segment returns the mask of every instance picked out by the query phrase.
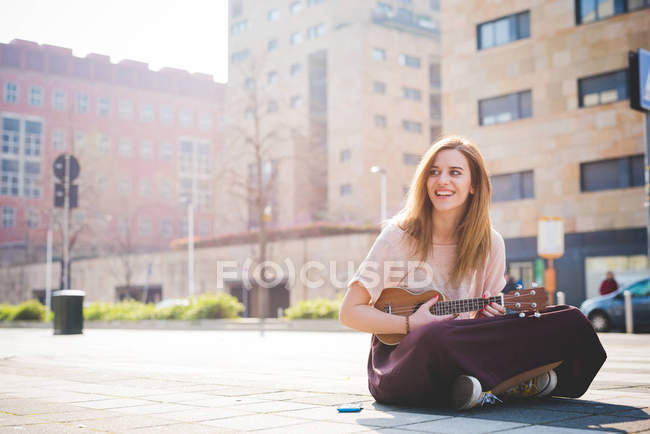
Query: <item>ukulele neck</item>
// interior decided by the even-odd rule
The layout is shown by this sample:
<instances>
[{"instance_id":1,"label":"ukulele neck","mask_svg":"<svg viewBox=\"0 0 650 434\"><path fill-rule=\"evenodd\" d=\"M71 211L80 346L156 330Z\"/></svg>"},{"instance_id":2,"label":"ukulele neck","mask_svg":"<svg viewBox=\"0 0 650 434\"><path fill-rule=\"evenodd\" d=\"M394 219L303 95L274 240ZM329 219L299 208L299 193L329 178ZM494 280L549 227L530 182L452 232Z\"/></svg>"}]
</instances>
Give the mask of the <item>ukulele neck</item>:
<instances>
[{"instance_id":1,"label":"ukulele neck","mask_svg":"<svg viewBox=\"0 0 650 434\"><path fill-rule=\"evenodd\" d=\"M480 310L487 305L492 302L496 303L502 306L504 305L503 294L500 294L486 299L482 298L474 298L470 299L454 300L438 302L432 306L431 312L435 315L444 315L455 314Z\"/></svg>"}]
</instances>

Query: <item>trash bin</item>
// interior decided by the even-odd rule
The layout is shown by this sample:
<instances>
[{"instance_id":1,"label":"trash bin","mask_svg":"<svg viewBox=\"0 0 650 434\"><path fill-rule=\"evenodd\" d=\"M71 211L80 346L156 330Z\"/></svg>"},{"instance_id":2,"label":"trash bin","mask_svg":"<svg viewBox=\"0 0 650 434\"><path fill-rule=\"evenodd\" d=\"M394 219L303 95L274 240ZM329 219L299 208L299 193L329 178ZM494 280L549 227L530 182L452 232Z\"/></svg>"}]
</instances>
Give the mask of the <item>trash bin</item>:
<instances>
[{"instance_id":1,"label":"trash bin","mask_svg":"<svg viewBox=\"0 0 650 434\"><path fill-rule=\"evenodd\" d=\"M52 301L54 316L54 334L81 334L83 329L83 300L86 292L79 290L62 290L60 291L55 291L52 296Z\"/></svg>"}]
</instances>

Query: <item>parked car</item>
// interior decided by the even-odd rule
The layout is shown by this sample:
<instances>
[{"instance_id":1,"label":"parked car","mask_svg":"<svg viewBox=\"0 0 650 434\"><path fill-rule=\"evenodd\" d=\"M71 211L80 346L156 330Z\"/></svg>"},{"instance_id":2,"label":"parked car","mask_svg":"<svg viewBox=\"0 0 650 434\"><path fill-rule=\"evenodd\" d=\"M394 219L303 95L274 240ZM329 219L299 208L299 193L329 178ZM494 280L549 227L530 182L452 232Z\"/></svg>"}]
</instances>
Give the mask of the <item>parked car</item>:
<instances>
[{"instance_id":1,"label":"parked car","mask_svg":"<svg viewBox=\"0 0 650 434\"><path fill-rule=\"evenodd\" d=\"M585 300L580 307L581 311L591 322L596 331L602 332L614 329L621 329L625 328L625 305L623 292L626 290L630 291L632 298L633 321L635 329L650 328L650 279L646 278L609 294L595 297Z\"/></svg>"}]
</instances>

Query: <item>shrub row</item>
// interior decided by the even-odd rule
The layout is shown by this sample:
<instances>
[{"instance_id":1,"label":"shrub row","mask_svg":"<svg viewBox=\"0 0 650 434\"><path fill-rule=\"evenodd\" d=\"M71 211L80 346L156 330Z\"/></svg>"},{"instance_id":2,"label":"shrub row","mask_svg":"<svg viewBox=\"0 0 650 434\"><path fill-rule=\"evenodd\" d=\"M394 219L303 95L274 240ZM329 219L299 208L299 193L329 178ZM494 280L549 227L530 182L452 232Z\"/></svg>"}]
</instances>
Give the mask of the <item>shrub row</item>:
<instances>
[{"instance_id":1,"label":"shrub row","mask_svg":"<svg viewBox=\"0 0 650 434\"><path fill-rule=\"evenodd\" d=\"M323 298L319 298L301 301L285 310L285 317L289 319L338 319L339 315L339 310L342 298L338 297L337 299L333 300Z\"/></svg>"},{"instance_id":2,"label":"shrub row","mask_svg":"<svg viewBox=\"0 0 650 434\"><path fill-rule=\"evenodd\" d=\"M33 299L24 302L18 305L0 304L0 321L10 321L29 320L44 321L46 317L46 311L45 306L41 304L38 300Z\"/></svg>"}]
</instances>

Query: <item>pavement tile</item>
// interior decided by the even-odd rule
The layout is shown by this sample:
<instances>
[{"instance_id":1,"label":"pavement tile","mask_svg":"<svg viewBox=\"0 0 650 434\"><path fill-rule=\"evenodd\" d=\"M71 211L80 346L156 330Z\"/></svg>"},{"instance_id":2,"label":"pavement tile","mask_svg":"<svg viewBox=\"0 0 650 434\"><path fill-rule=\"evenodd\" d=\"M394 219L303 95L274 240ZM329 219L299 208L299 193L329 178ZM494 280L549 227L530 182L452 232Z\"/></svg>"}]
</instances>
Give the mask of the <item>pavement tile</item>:
<instances>
[{"instance_id":1,"label":"pavement tile","mask_svg":"<svg viewBox=\"0 0 650 434\"><path fill-rule=\"evenodd\" d=\"M95 401L91 401L83 403L76 403L75 405L86 408L99 409L115 409L125 407L129 407L141 405L151 405L153 401L131 399L129 398L118 398L116 399L107 399Z\"/></svg>"},{"instance_id":2,"label":"pavement tile","mask_svg":"<svg viewBox=\"0 0 650 434\"><path fill-rule=\"evenodd\" d=\"M75 423L91 429L105 430L113 432L120 432L129 429L133 429L142 427L159 426L174 423L170 421L156 417L138 415L123 415L125 416L115 417L94 419L77 422Z\"/></svg>"},{"instance_id":3,"label":"pavement tile","mask_svg":"<svg viewBox=\"0 0 650 434\"><path fill-rule=\"evenodd\" d=\"M252 413L268 413L288 411L299 410L313 408L319 408L314 405L283 401L264 401L264 402L245 404L239 404L236 408L244 411L248 411Z\"/></svg>"},{"instance_id":4,"label":"pavement tile","mask_svg":"<svg viewBox=\"0 0 650 434\"><path fill-rule=\"evenodd\" d=\"M532 425L521 428L517 428L510 430L500 431L500 433L519 434L593 434L595 430L564 428L566 427L560 428L541 425ZM611 433L617 431L597 431L600 433Z\"/></svg>"},{"instance_id":5,"label":"pavement tile","mask_svg":"<svg viewBox=\"0 0 650 434\"><path fill-rule=\"evenodd\" d=\"M229 407L221 407L219 408L193 408L188 410L169 412L163 414L159 414L158 417L175 421L190 422L196 422L219 419L230 417L249 415L253 414L253 413L235 408Z\"/></svg>"},{"instance_id":6,"label":"pavement tile","mask_svg":"<svg viewBox=\"0 0 650 434\"><path fill-rule=\"evenodd\" d=\"M338 413L336 407L319 407L315 408L285 412L273 413L278 415L297 418L326 421L332 421L338 423L344 423L357 424L363 427L392 427L402 425L435 420L449 417L432 414L408 412L387 412L364 409L358 413Z\"/></svg>"},{"instance_id":7,"label":"pavement tile","mask_svg":"<svg viewBox=\"0 0 650 434\"><path fill-rule=\"evenodd\" d=\"M592 429L617 431L632 432L637 432L650 430L650 419L641 419L609 415L596 415L562 421L548 424L552 426L567 428Z\"/></svg>"},{"instance_id":8,"label":"pavement tile","mask_svg":"<svg viewBox=\"0 0 650 434\"><path fill-rule=\"evenodd\" d=\"M345 433L370 432L367 428L360 426L350 424L320 421L318 422L311 421L311 422L277 428L263 429L255 432L270 434L299 433L305 433L309 432L334 434Z\"/></svg>"},{"instance_id":9,"label":"pavement tile","mask_svg":"<svg viewBox=\"0 0 650 434\"><path fill-rule=\"evenodd\" d=\"M528 424L538 424L578 417L583 417L584 413L572 412L564 412L548 410L540 408L536 409L532 408L521 408L510 406L507 404L502 407L478 408L465 413L464 416L473 418L477 418L485 420L491 420L523 423Z\"/></svg>"},{"instance_id":10,"label":"pavement tile","mask_svg":"<svg viewBox=\"0 0 650 434\"><path fill-rule=\"evenodd\" d=\"M455 434L460 432L485 433L526 426L524 424L518 423L466 417L452 417L438 420L399 426L399 428L404 430Z\"/></svg>"},{"instance_id":11,"label":"pavement tile","mask_svg":"<svg viewBox=\"0 0 650 434\"><path fill-rule=\"evenodd\" d=\"M146 427L122 431L126 434L156 434L163 433L180 434L178 433L187 434L203 434L226 433L239 433L240 431L225 429L220 429L204 425L189 423L175 423L170 425Z\"/></svg>"},{"instance_id":12,"label":"pavement tile","mask_svg":"<svg viewBox=\"0 0 650 434\"><path fill-rule=\"evenodd\" d=\"M69 433L82 434L91 433L96 434L97 430L90 429L82 425L71 423L46 423L44 424L11 427L11 431L7 431L17 433L26 432L30 434Z\"/></svg>"},{"instance_id":13,"label":"pavement tile","mask_svg":"<svg viewBox=\"0 0 650 434\"><path fill-rule=\"evenodd\" d=\"M195 402L207 399L210 399L214 397L214 395L199 393L189 392L181 393L175 392L177 393L156 393L139 396L139 398L159 402L181 403L186 402Z\"/></svg>"},{"instance_id":14,"label":"pavement tile","mask_svg":"<svg viewBox=\"0 0 650 434\"><path fill-rule=\"evenodd\" d=\"M554 411L558 411L573 412L591 414L599 414L619 412L633 409L626 405L610 404L604 402L584 400L559 398L547 399L531 400L530 404L526 404L527 408L546 409Z\"/></svg>"},{"instance_id":15,"label":"pavement tile","mask_svg":"<svg viewBox=\"0 0 650 434\"><path fill-rule=\"evenodd\" d=\"M641 408L636 408L634 409L620 412L612 413L612 415L622 417L629 417L642 419L645 418L650 418L650 408L646 408L640 409Z\"/></svg>"},{"instance_id":16,"label":"pavement tile","mask_svg":"<svg viewBox=\"0 0 650 434\"><path fill-rule=\"evenodd\" d=\"M268 428L290 427L291 425L304 424L304 420L267 414L256 414L252 415L242 416L202 422L200 424L222 428L245 431L256 430Z\"/></svg>"},{"instance_id":17,"label":"pavement tile","mask_svg":"<svg viewBox=\"0 0 650 434\"><path fill-rule=\"evenodd\" d=\"M232 387L219 390L218 393L221 396L238 396L257 395L261 393L270 393L275 392L280 390L278 389L267 389L256 387Z\"/></svg>"},{"instance_id":18,"label":"pavement tile","mask_svg":"<svg viewBox=\"0 0 650 434\"><path fill-rule=\"evenodd\" d=\"M281 391L262 394L256 395L251 395L251 397L258 398L262 400L271 400L275 401L288 400L294 400L300 398L304 398L321 395L313 392L297 391L290 390L292 391Z\"/></svg>"},{"instance_id":19,"label":"pavement tile","mask_svg":"<svg viewBox=\"0 0 650 434\"><path fill-rule=\"evenodd\" d=\"M294 402L309 404L323 405L328 406L346 404L355 403L359 403L367 400L367 397L364 396L354 395L324 394L316 394L307 397L292 399L293 403Z\"/></svg>"},{"instance_id":20,"label":"pavement tile","mask_svg":"<svg viewBox=\"0 0 650 434\"><path fill-rule=\"evenodd\" d=\"M263 402L262 400L252 397L246 396L214 396L208 399L205 399L192 402L192 405L196 406L205 407L218 407L231 406L256 403Z\"/></svg>"},{"instance_id":21,"label":"pavement tile","mask_svg":"<svg viewBox=\"0 0 650 434\"><path fill-rule=\"evenodd\" d=\"M36 424L43 423L43 420L38 418L35 416L28 416L8 414L4 413L0 413L0 427L5 427L17 425L23 425Z\"/></svg>"},{"instance_id":22,"label":"pavement tile","mask_svg":"<svg viewBox=\"0 0 650 434\"><path fill-rule=\"evenodd\" d=\"M80 408L66 404L56 404L34 399L26 399L18 398L16 399L4 400L0 401L0 412L9 413L17 415L32 415L49 413L72 411L78 410Z\"/></svg>"},{"instance_id":23,"label":"pavement tile","mask_svg":"<svg viewBox=\"0 0 650 434\"><path fill-rule=\"evenodd\" d=\"M120 417L123 413L106 410L83 409L79 408L75 411L41 414L34 416L41 420L55 422L73 422L99 418L114 417Z\"/></svg>"},{"instance_id":24,"label":"pavement tile","mask_svg":"<svg viewBox=\"0 0 650 434\"><path fill-rule=\"evenodd\" d=\"M124 414L138 414L143 415L164 413L177 411L181 411L193 409L194 407L187 405L171 403L153 403L149 405L141 405L130 407L119 408L119 411Z\"/></svg>"}]
</instances>

